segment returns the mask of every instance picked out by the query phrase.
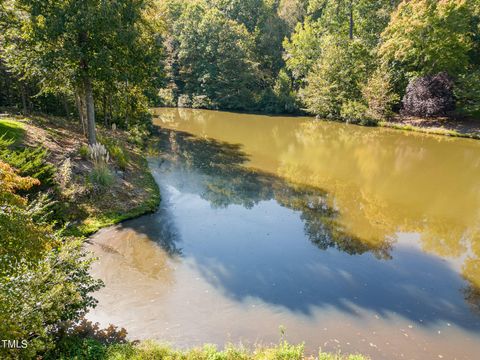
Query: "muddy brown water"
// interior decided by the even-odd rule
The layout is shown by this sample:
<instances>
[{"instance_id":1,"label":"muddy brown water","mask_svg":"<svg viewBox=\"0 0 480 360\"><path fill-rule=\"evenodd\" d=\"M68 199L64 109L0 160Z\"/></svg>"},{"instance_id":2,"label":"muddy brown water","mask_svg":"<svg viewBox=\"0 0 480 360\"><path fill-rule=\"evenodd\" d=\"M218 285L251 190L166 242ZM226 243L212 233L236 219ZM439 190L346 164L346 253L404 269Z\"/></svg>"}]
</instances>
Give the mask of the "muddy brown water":
<instances>
[{"instance_id":1,"label":"muddy brown water","mask_svg":"<svg viewBox=\"0 0 480 360\"><path fill-rule=\"evenodd\" d=\"M107 286L96 294L100 305L88 315L93 321L125 327L132 339L154 338L181 348L213 343L223 347L226 343L267 344L279 342L281 325L289 342L305 342L306 353L313 354L319 350L369 354L374 359L480 359L480 141L475 141L318 121L302 117L278 117L183 109L156 109L154 123L161 128L160 155L149 158L149 162L162 193L162 203L158 212L101 231L94 236L89 247L99 258L92 270L94 275L104 280Z\"/></svg>"}]
</instances>

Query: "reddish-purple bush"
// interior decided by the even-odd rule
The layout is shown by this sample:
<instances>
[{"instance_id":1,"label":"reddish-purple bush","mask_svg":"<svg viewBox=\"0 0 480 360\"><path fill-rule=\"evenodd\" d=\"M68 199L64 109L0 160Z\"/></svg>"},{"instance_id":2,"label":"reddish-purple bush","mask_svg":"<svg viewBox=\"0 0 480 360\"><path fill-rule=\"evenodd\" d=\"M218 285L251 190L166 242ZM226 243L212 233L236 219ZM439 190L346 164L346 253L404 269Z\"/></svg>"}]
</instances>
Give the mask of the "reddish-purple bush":
<instances>
[{"instance_id":1,"label":"reddish-purple bush","mask_svg":"<svg viewBox=\"0 0 480 360\"><path fill-rule=\"evenodd\" d=\"M433 76L426 76L414 79L408 84L405 95L403 99L403 109L402 113L405 115L425 117L442 116L455 109L455 100L453 90L453 82L447 73L443 72Z\"/></svg>"}]
</instances>

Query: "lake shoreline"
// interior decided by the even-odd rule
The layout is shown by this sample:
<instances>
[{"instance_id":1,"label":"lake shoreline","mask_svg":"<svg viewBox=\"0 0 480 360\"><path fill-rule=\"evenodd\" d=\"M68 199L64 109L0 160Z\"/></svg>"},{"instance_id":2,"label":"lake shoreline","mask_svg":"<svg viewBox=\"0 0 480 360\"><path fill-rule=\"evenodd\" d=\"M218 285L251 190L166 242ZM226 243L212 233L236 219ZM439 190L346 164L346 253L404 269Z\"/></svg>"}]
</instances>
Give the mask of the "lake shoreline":
<instances>
[{"instance_id":1,"label":"lake shoreline","mask_svg":"<svg viewBox=\"0 0 480 360\"><path fill-rule=\"evenodd\" d=\"M478 140L480 140L480 120L469 118L441 117L429 118L412 117L397 115L390 119L385 119L381 120L375 125L363 125L355 123L349 123L347 124L365 127L381 127L412 132L418 132L422 133L452 137L468 138ZM297 113L267 113L260 111L247 111L223 109L212 109L211 111L251 115L258 115L272 117L290 117L294 118L301 117L308 117L318 121L345 123L343 120L334 118L330 119L320 118L310 114L301 112ZM194 110L206 110L201 108L177 107L158 107L161 108L170 108Z\"/></svg>"},{"instance_id":2,"label":"lake shoreline","mask_svg":"<svg viewBox=\"0 0 480 360\"><path fill-rule=\"evenodd\" d=\"M66 161L71 159L71 189L66 189L59 199L54 200L63 202L59 221L68 221L67 232L73 235L85 238L106 227L153 212L159 207L161 195L158 186L154 179L142 150L140 146L129 141L127 131L117 130L98 129L101 142L110 143L122 148L128 161L128 165L120 167L115 158L110 161L113 182L111 186L104 187L92 185L90 177L92 170L92 163L80 153L82 148L87 148L87 142L82 132L81 126L75 120L57 117L37 116L17 116L9 114L0 118L0 122L6 121L19 124L23 130L16 146L20 148L34 148L40 146L48 150L47 162L55 167L56 177L60 176L62 166ZM48 131L44 130L47 126L54 129Z\"/></svg>"}]
</instances>

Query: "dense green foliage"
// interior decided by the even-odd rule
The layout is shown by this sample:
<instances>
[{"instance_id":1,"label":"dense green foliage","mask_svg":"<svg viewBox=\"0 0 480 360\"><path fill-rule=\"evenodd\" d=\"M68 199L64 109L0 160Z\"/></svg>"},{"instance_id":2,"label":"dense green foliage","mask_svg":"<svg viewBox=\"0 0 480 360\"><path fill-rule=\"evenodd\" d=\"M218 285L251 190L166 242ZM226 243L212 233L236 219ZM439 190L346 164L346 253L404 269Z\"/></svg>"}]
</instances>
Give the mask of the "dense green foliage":
<instances>
[{"instance_id":1,"label":"dense green foliage","mask_svg":"<svg viewBox=\"0 0 480 360\"><path fill-rule=\"evenodd\" d=\"M49 224L45 220L45 198L40 198L30 203L16 192L25 191L40 183L37 179L22 176L11 166L0 160L0 239L0 332L2 339L19 339L28 341L28 346L24 350L1 348L0 353L3 358L20 355L25 358L30 358L52 346L56 334L64 322L78 320L95 302L90 293L99 287L99 283L90 276L88 271L91 260L87 260L81 244L78 240L65 238Z\"/></svg>"},{"instance_id":2,"label":"dense green foliage","mask_svg":"<svg viewBox=\"0 0 480 360\"><path fill-rule=\"evenodd\" d=\"M34 92L55 98L57 104L62 104L67 116L73 103L76 107L91 143L95 143L95 113L102 115L105 123L115 122L128 127L132 122L141 120L148 109L148 98L153 96L158 80L161 76L161 69L158 65L161 58L161 47L158 40L159 32L157 15L151 1L120 0L114 1L52 1L19 0L6 2L5 9L6 16L1 26L5 30L1 36L2 47L0 68L10 79L4 80L11 88L4 96L6 105L15 105L15 99L22 98L24 113L29 111L28 93ZM7 96L17 89L21 96Z\"/></svg>"},{"instance_id":3,"label":"dense green foliage","mask_svg":"<svg viewBox=\"0 0 480 360\"><path fill-rule=\"evenodd\" d=\"M357 103L353 112L361 113L361 103L368 108L369 117L379 120L389 116L392 109L401 107L399 101L404 94L407 83L418 76L446 72L455 80L458 91L458 107L471 114L475 107L465 105L476 103L475 97L478 92L473 83L463 80L473 71L478 71L478 59L474 55L478 46L478 15L474 10L478 5L475 1L457 0L434 1L430 0L398 1L343 1L333 2L314 0L309 2L306 20L298 24L295 33L284 43L287 54L286 64L298 86L306 109L317 115L347 118L340 114L345 107L352 108L352 102Z\"/></svg>"},{"instance_id":4,"label":"dense green foliage","mask_svg":"<svg viewBox=\"0 0 480 360\"><path fill-rule=\"evenodd\" d=\"M369 123L387 118L400 109L407 84L417 77L445 72L455 80L458 112L475 115L479 96L474 79L479 70L479 4L472 0L447 0L438 2L432 0L396 1L389 0L365 1L286 0L282 1L252 0L246 1L224 0L196 0L186 1L170 0L163 3L166 30L164 38L166 53L166 86L160 90L162 105L278 112L297 112L302 110L325 117L350 120L353 113L359 114L356 121Z\"/></svg>"},{"instance_id":5,"label":"dense green foliage","mask_svg":"<svg viewBox=\"0 0 480 360\"><path fill-rule=\"evenodd\" d=\"M0 70L2 85L0 89L0 106L15 106L25 112L32 109L70 115L74 106L91 138L91 118L100 115L106 125L113 123L123 126L148 122L147 106L155 105L284 113L305 111L319 116L348 120L353 113L365 113L357 119L384 120L400 109L407 84L418 77L446 73L454 80L457 113L477 116L480 96L476 80L480 71L480 6L476 0L376 0L338 1L316 0L117 0L113 2L71 0L47 2L28 0L17 0L4 3L0 24L5 31L1 37Z\"/></svg>"}]
</instances>

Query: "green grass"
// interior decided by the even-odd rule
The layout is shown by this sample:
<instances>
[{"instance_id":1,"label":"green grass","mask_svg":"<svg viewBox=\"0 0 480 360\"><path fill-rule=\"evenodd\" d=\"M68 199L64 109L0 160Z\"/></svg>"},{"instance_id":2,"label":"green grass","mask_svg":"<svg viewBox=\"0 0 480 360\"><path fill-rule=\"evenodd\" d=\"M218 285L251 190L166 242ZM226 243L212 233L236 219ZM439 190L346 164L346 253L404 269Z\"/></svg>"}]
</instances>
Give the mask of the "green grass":
<instances>
[{"instance_id":1,"label":"green grass","mask_svg":"<svg viewBox=\"0 0 480 360\"><path fill-rule=\"evenodd\" d=\"M138 217L145 214L153 212L157 209L161 199L160 191L150 170L147 162L145 158L142 157L136 161L139 161L139 176L137 176L134 185L136 187L142 188L148 192L148 199L140 203L137 207L128 210L114 211L106 211L100 214L92 215L83 220L81 224L77 226L77 235L84 236L88 236L105 227L111 226L126 220Z\"/></svg>"},{"instance_id":2,"label":"green grass","mask_svg":"<svg viewBox=\"0 0 480 360\"><path fill-rule=\"evenodd\" d=\"M23 138L25 133L24 124L21 122L8 118L6 119L0 119L0 138L2 135L6 139L13 139L17 145Z\"/></svg>"},{"instance_id":3,"label":"green grass","mask_svg":"<svg viewBox=\"0 0 480 360\"><path fill-rule=\"evenodd\" d=\"M426 128L410 125L393 123L382 121L377 125L384 127L390 128L407 131L411 131L424 133L429 134L446 136L455 137L476 139L480 139L480 133L461 133L457 131L453 130L436 128Z\"/></svg>"},{"instance_id":4,"label":"green grass","mask_svg":"<svg viewBox=\"0 0 480 360\"><path fill-rule=\"evenodd\" d=\"M110 360L301 360L305 359L332 360L368 360L367 357L360 355L346 355L321 352L313 356L305 356L303 344L293 345L283 341L278 345L270 347L257 346L253 351L241 346L227 345L224 350L218 350L216 346L207 344L200 348L196 348L188 350L175 350L171 346L162 344L152 341L144 341L137 344L130 343L114 344L104 345L98 341L91 339L76 339L65 344L60 348L45 357L45 359L87 359Z\"/></svg>"}]
</instances>

